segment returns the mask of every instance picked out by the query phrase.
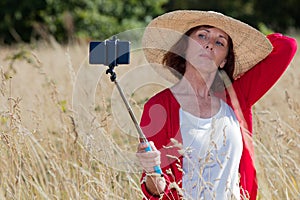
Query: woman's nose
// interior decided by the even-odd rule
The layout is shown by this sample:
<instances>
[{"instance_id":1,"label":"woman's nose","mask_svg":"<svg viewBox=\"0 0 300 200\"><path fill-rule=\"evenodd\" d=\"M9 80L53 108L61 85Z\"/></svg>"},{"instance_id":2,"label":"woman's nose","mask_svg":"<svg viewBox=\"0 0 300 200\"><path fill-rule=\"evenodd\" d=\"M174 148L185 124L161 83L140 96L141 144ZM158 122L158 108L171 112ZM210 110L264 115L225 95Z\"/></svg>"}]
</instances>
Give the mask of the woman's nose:
<instances>
[{"instance_id":1,"label":"woman's nose","mask_svg":"<svg viewBox=\"0 0 300 200\"><path fill-rule=\"evenodd\" d=\"M213 50L213 44L212 46L211 42L209 42L205 45L205 49Z\"/></svg>"}]
</instances>

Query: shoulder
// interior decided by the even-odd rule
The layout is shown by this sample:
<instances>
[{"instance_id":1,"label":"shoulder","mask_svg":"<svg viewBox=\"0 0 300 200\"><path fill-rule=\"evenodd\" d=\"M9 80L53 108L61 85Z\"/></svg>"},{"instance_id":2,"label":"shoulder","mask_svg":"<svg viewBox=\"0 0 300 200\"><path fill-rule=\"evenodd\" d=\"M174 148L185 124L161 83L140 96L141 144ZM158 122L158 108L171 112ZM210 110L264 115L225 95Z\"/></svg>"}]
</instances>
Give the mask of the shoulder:
<instances>
[{"instance_id":1,"label":"shoulder","mask_svg":"<svg viewBox=\"0 0 300 200\"><path fill-rule=\"evenodd\" d=\"M152 97L145 103L143 112L144 114L148 113L148 115L152 115L156 117L154 118L160 118L163 116L167 115L167 113L172 115L172 113L176 112L179 110L180 106L179 104L173 95L173 94L169 88L168 88L158 93Z\"/></svg>"},{"instance_id":2,"label":"shoulder","mask_svg":"<svg viewBox=\"0 0 300 200\"><path fill-rule=\"evenodd\" d=\"M169 88L166 88L150 98L146 103L145 105L162 104L162 105L170 103L176 103L176 100L171 91Z\"/></svg>"}]
</instances>

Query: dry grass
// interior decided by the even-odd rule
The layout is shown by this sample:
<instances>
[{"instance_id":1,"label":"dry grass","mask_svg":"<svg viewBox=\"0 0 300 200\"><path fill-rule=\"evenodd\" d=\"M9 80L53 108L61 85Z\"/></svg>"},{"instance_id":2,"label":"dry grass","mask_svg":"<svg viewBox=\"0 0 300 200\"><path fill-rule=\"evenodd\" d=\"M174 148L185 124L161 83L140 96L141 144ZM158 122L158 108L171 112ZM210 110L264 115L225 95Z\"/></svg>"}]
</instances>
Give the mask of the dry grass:
<instances>
[{"instance_id":1,"label":"dry grass","mask_svg":"<svg viewBox=\"0 0 300 200\"><path fill-rule=\"evenodd\" d=\"M130 120L120 125L121 120L115 121L122 113L114 102L118 98L115 93L111 91L113 87L106 76L95 82L95 91L88 91L89 82L98 77L101 71L95 67L87 67L87 48L86 44L64 47L57 45L50 46L41 44L37 46L18 46L11 48L2 48L0 58L0 125L1 129L0 154L1 158L0 167L0 199L141 199L142 194L139 188L139 174L135 166L134 156L137 140L134 132L130 132ZM259 189L259 199L300 199L300 160L299 156L300 132L299 80L300 72L300 57L299 52L284 77L277 84L254 108L255 130L256 163L258 167ZM131 103L138 117L140 116L141 106L145 99L161 88L158 84L137 89L131 99ZM132 67L121 67L117 69L120 75L128 73ZM82 108L80 104L87 102L90 108ZM82 69L90 72L82 75ZM89 136L93 139L85 139L85 135ZM120 129L124 130L128 134L121 133ZM130 86L125 83L124 89Z\"/></svg>"},{"instance_id":2,"label":"dry grass","mask_svg":"<svg viewBox=\"0 0 300 200\"><path fill-rule=\"evenodd\" d=\"M258 168L259 188L259 199L300 199L300 183L299 179L300 175L300 159L299 155L300 145L300 95L299 91L300 87L299 81L300 73L299 67L300 63L300 56L299 50L287 71L281 79L276 84L256 105L254 109L254 122L255 136L256 164Z\"/></svg>"}]
</instances>

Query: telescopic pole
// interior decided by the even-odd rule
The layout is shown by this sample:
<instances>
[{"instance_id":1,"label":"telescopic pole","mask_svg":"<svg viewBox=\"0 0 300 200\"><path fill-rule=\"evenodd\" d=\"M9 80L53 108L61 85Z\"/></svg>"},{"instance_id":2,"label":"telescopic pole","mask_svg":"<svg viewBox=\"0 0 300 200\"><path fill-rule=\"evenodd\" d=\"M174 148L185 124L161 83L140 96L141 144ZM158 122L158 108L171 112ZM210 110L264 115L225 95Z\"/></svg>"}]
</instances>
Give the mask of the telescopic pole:
<instances>
[{"instance_id":1,"label":"telescopic pole","mask_svg":"<svg viewBox=\"0 0 300 200\"><path fill-rule=\"evenodd\" d=\"M152 151L152 150L148 141L141 129L133 112L131 107L126 98L123 91L118 82L116 78L116 73L113 71L115 66L114 64L110 64L109 67L109 69L107 69L106 74L111 74L110 79L113 83L114 82L124 103L135 126L139 135L139 139L141 143L145 143L147 144L147 148L144 150L147 152ZM162 174L162 170L161 170L160 166L154 166L154 171L159 174Z\"/></svg>"}]
</instances>

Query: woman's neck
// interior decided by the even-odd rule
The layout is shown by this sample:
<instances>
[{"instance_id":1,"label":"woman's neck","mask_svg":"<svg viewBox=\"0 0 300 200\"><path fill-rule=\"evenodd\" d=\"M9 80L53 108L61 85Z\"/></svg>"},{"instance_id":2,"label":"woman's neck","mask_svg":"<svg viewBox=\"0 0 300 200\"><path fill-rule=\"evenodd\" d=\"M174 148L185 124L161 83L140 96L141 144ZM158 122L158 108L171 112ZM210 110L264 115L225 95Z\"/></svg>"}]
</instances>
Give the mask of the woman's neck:
<instances>
[{"instance_id":1,"label":"woman's neck","mask_svg":"<svg viewBox=\"0 0 300 200\"><path fill-rule=\"evenodd\" d=\"M211 90L210 89L213 83L215 76L215 74L200 74L197 70L193 68L189 68L185 73L181 80L178 84L179 87L181 92L186 94L189 95L193 95L198 96L202 98L209 98Z\"/></svg>"}]
</instances>

